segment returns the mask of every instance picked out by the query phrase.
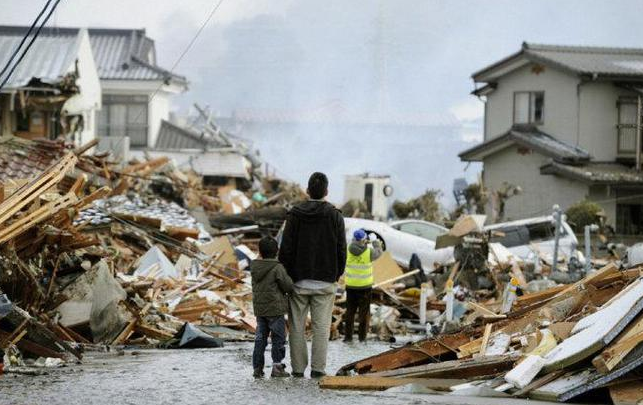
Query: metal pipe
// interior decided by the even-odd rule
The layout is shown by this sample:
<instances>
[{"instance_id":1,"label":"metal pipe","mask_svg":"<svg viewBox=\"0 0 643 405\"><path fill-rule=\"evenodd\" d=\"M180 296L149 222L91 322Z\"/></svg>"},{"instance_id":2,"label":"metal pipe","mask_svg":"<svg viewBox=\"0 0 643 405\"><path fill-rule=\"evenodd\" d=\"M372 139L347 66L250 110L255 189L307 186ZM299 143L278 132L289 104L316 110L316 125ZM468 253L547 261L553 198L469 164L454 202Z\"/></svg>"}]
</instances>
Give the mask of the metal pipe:
<instances>
[{"instance_id":1,"label":"metal pipe","mask_svg":"<svg viewBox=\"0 0 643 405\"><path fill-rule=\"evenodd\" d=\"M553 254L552 273L556 271L557 269L558 253L559 247L560 229L562 220L562 216L560 208L556 203L553 208L554 212L554 216L556 225L555 228L555 232L554 249Z\"/></svg>"}]
</instances>

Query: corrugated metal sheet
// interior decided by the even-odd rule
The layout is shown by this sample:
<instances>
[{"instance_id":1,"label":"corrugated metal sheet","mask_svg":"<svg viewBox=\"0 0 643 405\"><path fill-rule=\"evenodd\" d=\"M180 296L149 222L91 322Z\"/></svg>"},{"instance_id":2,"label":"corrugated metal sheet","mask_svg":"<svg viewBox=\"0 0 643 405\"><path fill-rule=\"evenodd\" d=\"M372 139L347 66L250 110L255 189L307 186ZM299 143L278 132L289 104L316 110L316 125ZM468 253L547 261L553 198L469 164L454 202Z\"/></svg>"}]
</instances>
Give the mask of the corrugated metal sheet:
<instances>
[{"instance_id":1,"label":"corrugated metal sheet","mask_svg":"<svg viewBox=\"0 0 643 405\"><path fill-rule=\"evenodd\" d=\"M165 120L162 120L155 146L158 149L171 149L175 150L182 149L206 149L211 143L200 134L185 128L177 126Z\"/></svg>"},{"instance_id":2,"label":"corrugated metal sheet","mask_svg":"<svg viewBox=\"0 0 643 405\"><path fill-rule=\"evenodd\" d=\"M142 157L149 154L152 158L166 156L173 160L177 167L181 169L191 169L200 174L206 176L215 176L241 178L250 179L251 163L247 158L238 152L234 151L219 151L215 150L206 152L195 150L172 151L152 150L146 151L131 151L131 157Z\"/></svg>"},{"instance_id":3,"label":"corrugated metal sheet","mask_svg":"<svg viewBox=\"0 0 643 405\"><path fill-rule=\"evenodd\" d=\"M27 85L34 77L46 83L55 83L61 80L73 67L78 54L79 32L69 33L58 35L49 35L41 33L14 72L5 86L5 89L19 88ZM4 33L0 32L0 66L4 66L19 44L24 34L19 33Z\"/></svg>"}]
</instances>

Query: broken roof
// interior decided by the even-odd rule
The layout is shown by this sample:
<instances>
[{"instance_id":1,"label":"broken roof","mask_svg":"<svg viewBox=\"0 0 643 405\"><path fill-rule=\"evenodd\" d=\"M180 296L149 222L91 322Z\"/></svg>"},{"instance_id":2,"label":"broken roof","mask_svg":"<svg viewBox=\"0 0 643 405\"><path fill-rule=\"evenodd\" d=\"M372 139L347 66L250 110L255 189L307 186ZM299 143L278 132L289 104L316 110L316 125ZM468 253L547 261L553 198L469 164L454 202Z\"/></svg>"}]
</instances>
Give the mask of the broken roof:
<instances>
[{"instance_id":1,"label":"broken roof","mask_svg":"<svg viewBox=\"0 0 643 405\"><path fill-rule=\"evenodd\" d=\"M504 134L486 141L459 154L460 159L464 161L480 161L489 156L512 145L519 145L536 151L557 161L568 162L568 163L589 161L590 157L589 153L581 148L571 145L559 140L552 136L543 132L532 126L515 126Z\"/></svg>"},{"instance_id":2,"label":"broken roof","mask_svg":"<svg viewBox=\"0 0 643 405\"><path fill-rule=\"evenodd\" d=\"M205 150L199 149L163 150L158 149L142 151L132 151L133 156L141 156L145 155L152 158L165 157L172 159L177 167L182 170L190 169L203 176L227 177L249 179L251 178L252 163L248 158L238 151L231 148L224 149Z\"/></svg>"},{"instance_id":3,"label":"broken roof","mask_svg":"<svg viewBox=\"0 0 643 405\"><path fill-rule=\"evenodd\" d=\"M204 132L198 132L191 128L186 128L175 124L166 120L162 120L155 146L156 149L172 150L191 149L201 149L205 150L211 148L230 146L228 145L222 145Z\"/></svg>"},{"instance_id":4,"label":"broken roof","mask_svg":"<svg viewBox=\"0 0 643 405\"><path fill-rule=\"evenodd\" d=\"M540 168L541 174L553 174L593 184L643 185L643 173L635 171L627 166L617 163L606 162L594 163L589 163L579 166L569 165L562 163L553 161Z\"/></svg>"},{"instance_id":5,"label":"broken roof","mask_svg":"<svg viewBox=\"0 0 643 405\"><path fill-rule=\"evenodd\" d=\"M43 140L33 141L24 139L9 135L0 137L0 181L27 179L34 177L43 172L59 159L65 153L66 147L62 141L53 141Z\"/></svg>"},{"instance_id":6,"label":"broken roof","mask_svg":"<svg viewBox=\"0 0 643 405\"><path fill-rule=\"evenodd\" d=\"M4 87L8 89L14 89L26 86L35 78L44 83L53 84L60 82L67 74L75 70L75 62L78 56L79 47L83 35L87 35L86 31L78 30L58 34L54 34L43 29L13 73ZM27 29L25 26L23 32L16 30L5 30L0 26L0 66L4 66L20 43Z\"/></svg>"},{"instance_id":7,"label":"broken roof","mask_svg":"<svg viewBox=\"0 0 643 405\"><path fill-rule=\"evenodd\" d=\"M88 31L95 62L101 80L162 80L168 83L173 83L184 87L188 84L186 78L159 67L156 63L156 54L154 41L146 36L145 29L124 29L90 28ZM44 27L34 45L38 44L40 52L33 52L37 49L32 48L28 54L43 61L54 61L60 57L61 49L57 47L51 42L43 41L46 37L50 41L63 41L72 37L76 37L81 29L77 28ZM22 26L0 26L0 44L7 38L15 38L19 41L29 28ZM10 52L1 52L0 59L9 56ZM14 50L14 47L4 48L0 46L0 51ZM22 63L27 65L41 66L37 63Z\"/></svg>"},{"instance_id":8,"label":"broken roof","mask_svg":"<svg viewBox=\"0 0 643 405\"><path fill-rule=\"evenodd\" d=\"M574 74L632 78L636 77L643 78L643 49L635 48L576 46L533 44L524 42L520 51L509 56L476 72L472 76L475 82L492 82L501 76L528 63L540 63L556 67Z\"/></svg>"}]
</instances>

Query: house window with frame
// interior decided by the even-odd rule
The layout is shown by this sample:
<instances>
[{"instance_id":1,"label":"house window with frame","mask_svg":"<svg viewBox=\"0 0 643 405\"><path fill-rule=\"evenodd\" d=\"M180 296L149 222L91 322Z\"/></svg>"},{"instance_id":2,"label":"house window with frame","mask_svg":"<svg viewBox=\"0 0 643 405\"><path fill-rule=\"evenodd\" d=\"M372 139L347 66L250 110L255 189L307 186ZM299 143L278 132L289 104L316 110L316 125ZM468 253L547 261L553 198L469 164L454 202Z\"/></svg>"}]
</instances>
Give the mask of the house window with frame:
<instances>
[{"instance_id":1,"label":"house window with frame","mask_svg":"<svg viewBox=\"0 0 643 405\"><path fill-rule=\"evenodd\" d=\"M147 147L148 125L148 101L146 96L124 96L104 95L102 103L102 109L98 112L97 121L99 136L128 136L132 147Z\"/></svg>"},{"instance_id":2,"label":"house window with frame","mask_svg":"<svg viewBox=\"0 0 643 405\"><path fill-rule=\"evenodd\" d=\"M539 125L544 123L544 92L540 91L522 91L518 92L514 92L514 109L513 120L514 124L532 124Z\"/></svg>"},{"instance_id":3,"label":"house window with frame","mask_svg":"<svg viewBox=\"0 0 643 405\"><path fill-rule=\"evenodd\" d=\"M638 103L637 97L620 96L618 100L618 122L617 126L618 132L618 153L636 153L636 142Z\"/></svg>"}]
</instances>

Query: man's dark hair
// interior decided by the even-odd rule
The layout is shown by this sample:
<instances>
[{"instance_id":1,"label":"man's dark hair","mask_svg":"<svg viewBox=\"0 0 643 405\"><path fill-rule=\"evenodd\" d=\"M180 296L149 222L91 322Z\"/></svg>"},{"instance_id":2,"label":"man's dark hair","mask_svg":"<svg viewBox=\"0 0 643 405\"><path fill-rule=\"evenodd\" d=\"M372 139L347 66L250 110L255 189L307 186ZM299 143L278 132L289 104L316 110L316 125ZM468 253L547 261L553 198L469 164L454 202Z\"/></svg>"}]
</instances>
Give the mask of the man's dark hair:
<instances>
[{"instance_id":1,"label":"man's dark hair","mask_svg":"<svg viewBox=\"0 0 643 405\"><path fill-rule=\"evenodd\" d=\"M259 251L262 258L267 259L271 259L277 257L278 248L278 244L276 240L270 236L266 236L261 239L259 243Z\"/></svg>"},{"instance_id":2,"label":"man's dark hair","mask_svg":"<svg viewBox=\"0 0 643 405\"><path fill-rule=\"evenodd\" d=\"M318 172L314 172L310 177L308 183L308 187L307 191L310 198L315 199L322 199L327 195L328 187L329 182L327 177L324 173Z\"/></svg>"}]
</instances>

